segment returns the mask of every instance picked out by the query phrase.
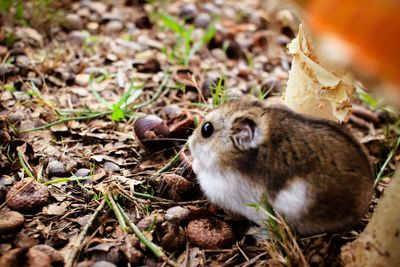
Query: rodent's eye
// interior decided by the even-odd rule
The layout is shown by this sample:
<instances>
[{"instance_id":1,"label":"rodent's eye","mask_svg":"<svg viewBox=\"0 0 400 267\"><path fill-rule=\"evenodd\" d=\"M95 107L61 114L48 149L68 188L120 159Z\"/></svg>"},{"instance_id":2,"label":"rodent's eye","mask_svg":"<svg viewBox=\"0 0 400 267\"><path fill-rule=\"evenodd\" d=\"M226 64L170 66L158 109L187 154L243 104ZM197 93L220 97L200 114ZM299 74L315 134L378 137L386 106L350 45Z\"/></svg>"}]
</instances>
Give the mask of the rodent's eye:
<instances>
[{"instance_id":1,"label":"rodent's eye","mask_svg":"<svg viewBox=\"0 0 400 267\"><path fill-rule=\"evenodd\" d=\"M201 133L204 138L208 138L209 137L213 134L214 130L214 128L212 124L213 123L207 122L204 124L203 125L201 129Z\"/></svg>"}]
</instances>

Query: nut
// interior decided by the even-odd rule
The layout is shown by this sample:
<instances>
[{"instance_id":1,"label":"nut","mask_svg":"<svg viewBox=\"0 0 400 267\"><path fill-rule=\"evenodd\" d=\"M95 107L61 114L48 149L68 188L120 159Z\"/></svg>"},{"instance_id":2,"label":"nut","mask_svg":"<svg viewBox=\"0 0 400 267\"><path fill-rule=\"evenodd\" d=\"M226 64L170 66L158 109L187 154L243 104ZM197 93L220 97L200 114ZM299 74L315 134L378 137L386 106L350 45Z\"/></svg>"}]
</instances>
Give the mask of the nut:
<instances>
[{"instance_id":1,"label":"nut","mask_svg":"<svg viewBox=\"0 0 400 267\"><path fill-rule=\"evenodd\" d=\"M134 131L138 141L146 150L152 151L156 151L161 150L168 146L170 142L164 139L170 137L170 132L166 123L162 119L157 116L153 115L147 115L137 120L134 125Z\"/></svg>"},{"instance_id":2,"label":"nut","mask_svg":"<svg viewBox=\"0 0 400 267\"><path fill-rule=\"evenodd\" d=\"M214 248L225 247L231 245L234 240L234 233L230 225L224 221L220 219L209 217L210 218L205 218L194 220L189 223L187 227L187 232L188 238L193 244L202 248Z\"/></svg>"},{"instance_id":3,"label":"nut","mask_svg":"<svg viewBox=\"0 0 400 267\"><path fill-rule=\"evenodd\" d=\"M171 222L167 222L167 223L163 225L163 233L164 233L161 239L161 246L165 249L169 251L173 251L177 250L181 248L185 245L186 241L186 237L185 232L183 228L177 224Z\"/></svg>"},{"instance_id":4,"label":"nut","mask_svg":"<svg viewBox=\"0 0 400 267\"><path fill-rule=\"evenodd\" d=\"M24 225L24 216L18 212L14 211L1 210L0 213L0 234L12 234L16 233L20 231Z\"/></svg>"},{"instance_id":5,"label":"nut","mask_svg":"<svg viewBox=\"0 0 400 267\"><path fill-rule=\"evenodd\" d=\"M156 185L158 193L162 196L178 201L189 197L193 191L193 184L185 178L175 174L165 174L154 180Z\"/></svg>"},{"instance_id":6,"label":"nut","mask_svg":"<svg viewBox=\"0 0 400 267\"><path fill-rule=\"evenodd\" d=\"M35 212L44 206L48 204L49 193L47 187L37 182L30 179L25 179L18 182L11 187L7 193L6 198L7 203L8 207L14 210L25 212Z\"/></svg>"}]
</instances>

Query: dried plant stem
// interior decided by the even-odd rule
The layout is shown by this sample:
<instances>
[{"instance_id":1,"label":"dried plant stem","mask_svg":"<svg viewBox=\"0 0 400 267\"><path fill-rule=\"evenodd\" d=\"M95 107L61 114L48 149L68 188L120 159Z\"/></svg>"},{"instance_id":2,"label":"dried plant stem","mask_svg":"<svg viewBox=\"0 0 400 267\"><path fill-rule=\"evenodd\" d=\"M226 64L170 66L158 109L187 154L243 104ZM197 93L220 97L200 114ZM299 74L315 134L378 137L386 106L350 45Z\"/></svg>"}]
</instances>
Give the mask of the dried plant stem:
<instances>
[{"instance_id":1,"label":"dried plant stem","mask_svg":"<svg viewBox=\"0 0 400 267\"><path fill-rule=\"evenodd\" d=\"M77 120L85 120L92 119L100 117L111 114L113 112L111 111L106 111L104 112L99 112L92 114L83 116L73 117L65 117L53 122L34 128L25 130L19 132L20 134L34 131L38 131L46 129L58 124L70 121Z\"/></svg>"},{"instance_id":2,"label":"dried plant stem","mask_svg":"<svg viewBox=\"0 0 400 267\"><path fill-rule=\"evenodd\" d=\"M21 147L17 147L17 152L19 161L26 174L31 178L35 180L35 178L33 174L32 173L32 169L27 162L26 158L24 156L23 152L21 151ZM26 146L25 144L24 146Z\"/></svg>"},{"instance_id":3,"label":"dried plant stem","mask_svg":"<svg viewBox=\"0 0 400 267\"><path fill-rule=\"evenodd\" d=\"M128 217L125 213L120 205L115 201L114 197L110 194L109 193L108 197L114 212L116 215L120 223L121 227L125 232L127 228L127 224L129 227L143 244L150 250L151 250L156 257L164 261L169 265L174 267L179 265L177 263L169 259L164 253L161 248L146 238L136 225L130 221ZM123 221L123 223L120 222Z\"/></svg>"},{"instance_id":4,"label":"dried plant stem","mask_svg":"<svg viewBox=\"0 0 400 267\"><path fill-rule=\"evenodd\" d=\"M78 237L71 251L69 256L66 261L65 267L70 267L74 266L74 262L75 262L77 257L83 246L84 242L83 242L85 237L88 233L90 227L91 227L98 216L101 210L103 210L106 202L104 198L93 214L88 222L83 228Z\"/></svg>"},{"instance_id":5,"label":"dried plant stem","mask_svg":"<svg viewBox=\"0 0 400 267\"><path fill-rule=\"evenodd\" d=\"M109 110L107 111L99 112L95 112L91 114L82 116L72 117L64 117L58 120L38 127L21 131L19 132L20 134L34 131L38 131L47 129L55 125L66 122L76 120L74 121L81 120L87 120L101 117L112 114L113 110ZM163 91L169 80L169 74L167 74L159 87L153 96L148 100L142 103L135 105L130 108L135 109L139 109L144 107L150 104L160 97L160 96ZM129 109L129 105L128 107L125 109Z\"/></svg>"}]
</instances>

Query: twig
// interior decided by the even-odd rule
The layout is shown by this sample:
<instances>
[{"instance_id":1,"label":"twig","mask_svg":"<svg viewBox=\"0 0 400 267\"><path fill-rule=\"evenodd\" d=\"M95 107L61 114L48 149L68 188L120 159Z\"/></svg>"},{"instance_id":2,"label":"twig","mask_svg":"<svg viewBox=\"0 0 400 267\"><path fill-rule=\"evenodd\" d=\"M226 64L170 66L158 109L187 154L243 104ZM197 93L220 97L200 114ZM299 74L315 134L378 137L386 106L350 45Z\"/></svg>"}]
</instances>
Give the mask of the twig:
<instances>
[{"instance_id":1,"label":"twig","mask_svg":"<svg viewBox=\"0 0 400 267\"><path fill-rule=\"evenodd\" d=\"M240 266L242 267L246 267L251 266L258 261L259 261L260 258L268 254L266 253L268 252L264 252L260 254L259 254L251 259L252 260L249 260L245 263L242 265Z\"/></svg>"},{"instance_id":2,"label":"twig","mask_svg":"<svg viewBox=\"0 0 400 267\"><path fill-rule=\"evenodd\" d=\"M65 267L72 267L78 255L81 250L83 245L83 241L88 232L89 228L91 227L98 216L100 212L104 207L106 202L104 197L102 201L95 211L88 222L83 228L78 237L66 261Z\"/></svg>"},{"instance_id":3,"label":"twig","mask_svg":"<svg viewBox=\"0 0 400 267\"><path fill-rule=\"evenodd\" d=\"M129 227L143 244L150 250L151 250L156 257L164 261L171 266L177 267L178 265L177 263L169 259L164 253L161 248L146 238L136 225L130 221L128 217L125 213L120 205L115 201L114 197L110 194L109 193L108 198L109 199L114 212L116 215L119 221L123 219L125 227L121 224L122 229L126 232L126 223Z\"/></svg>"}]
</instances>

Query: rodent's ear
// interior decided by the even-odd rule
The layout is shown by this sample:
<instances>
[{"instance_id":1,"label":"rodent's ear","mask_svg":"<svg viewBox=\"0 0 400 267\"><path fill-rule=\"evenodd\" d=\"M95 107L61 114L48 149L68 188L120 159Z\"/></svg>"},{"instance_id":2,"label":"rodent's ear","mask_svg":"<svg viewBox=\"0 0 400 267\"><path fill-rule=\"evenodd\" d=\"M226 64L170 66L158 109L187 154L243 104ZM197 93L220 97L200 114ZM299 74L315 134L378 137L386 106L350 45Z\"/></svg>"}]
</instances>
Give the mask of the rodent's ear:
<instances>
[{"instance_id":1,"label":"rodent's ear","mask_svg":"<svg viewBox=\"0 0 400 267\"><path fill-rule=\"evenodd\" d=\"M248 118L239 118L234 121L232 128L232 140L235 147L241 150L246 150L252 148L256 148L258 144L259 139L259 131L257 128L256 123L252 120Z\"/></svg>"}]
</instances>

